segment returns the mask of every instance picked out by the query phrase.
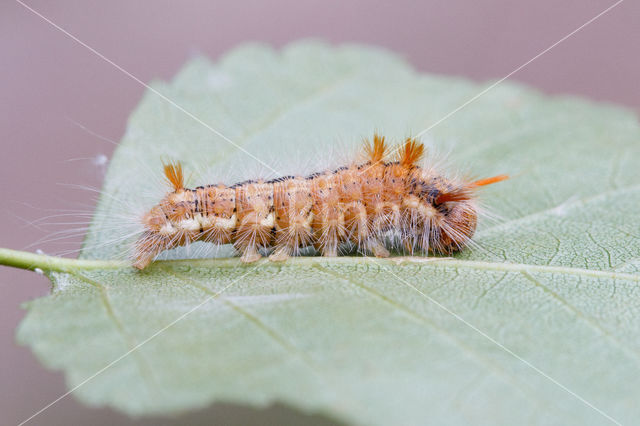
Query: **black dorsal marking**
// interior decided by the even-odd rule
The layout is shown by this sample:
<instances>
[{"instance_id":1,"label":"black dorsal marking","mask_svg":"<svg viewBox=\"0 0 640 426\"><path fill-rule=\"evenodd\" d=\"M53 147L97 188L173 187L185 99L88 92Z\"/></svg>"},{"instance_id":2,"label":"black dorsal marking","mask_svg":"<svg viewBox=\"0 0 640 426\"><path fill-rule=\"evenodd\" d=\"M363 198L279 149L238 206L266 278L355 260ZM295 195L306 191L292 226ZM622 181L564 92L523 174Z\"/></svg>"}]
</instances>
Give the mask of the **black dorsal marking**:
<instances>
[{"instance_id":1,"label":"black dorsal marking","mask_svg":"<svg viewBox=\"0 0 640 426\"><path fill-rule=\"evenodd\" d=\"M241 186L258 183L258 181L257 180L253 180L249 179L251 180L247 180L233 184L234 185L229 186L230 189L234 189Z\"/></svg>"},{"instance_id":2,"label":"black dorsal marking","mask_svg":"<svg viewBox=\"0 0 640 426\"><path fill-rule=\"evenodd\" d=\"M315 172L305 177L305 180L311 180L321 176L325 174L327 172Z\"/></svg>"},{"instance_id":3,"label":"black dorsal marking","mask_svg":"<svg viewBox=\"0 0 640 426\"><path fill-rule=\"evenodd\" d=\"M264 183L269 184L279 183L282 182L295 179L295 176L291 175L289 175L280 177L264 182Z\"/></svg>"}]
</instances>

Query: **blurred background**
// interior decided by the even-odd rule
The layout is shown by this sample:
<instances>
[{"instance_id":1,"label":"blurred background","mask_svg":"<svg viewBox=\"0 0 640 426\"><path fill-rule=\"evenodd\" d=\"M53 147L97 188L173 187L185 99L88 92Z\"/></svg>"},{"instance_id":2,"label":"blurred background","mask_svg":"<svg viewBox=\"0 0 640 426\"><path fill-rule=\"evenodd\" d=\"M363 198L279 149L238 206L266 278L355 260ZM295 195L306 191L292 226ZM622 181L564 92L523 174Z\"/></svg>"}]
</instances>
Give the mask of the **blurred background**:
<instances>
[{"instance_id":1,"label":"blurred background","mask_svg":"<svg viewBox=\"0 0 640 426\"><path fill-rule=\"evenodd\" d=\"M333 43L360 42L381 46L401 54L420 71L461 76L480 81L502 78L615 3L615 0L539 0L523 1L493 0L353 1L343 0L169 1L60 1L26 0L28 5L146 83L154 79L170 79L192 55L201 54L214 58L246 41L262 41L279 47L298 38L320 38ZM97 194L71 187L75 184L99 189L108 159L125 129L127 118L142 96L144 87L13 0L0 2L0 175L0 247L54 253L80 247L81 237L70 239L64 248L52 243L35 243L52 232L28 223L66 209L91 211ZM511 80L527 83L549 94L573 94L640 110L640 3L627 0L512 76ZM0 267L0 411L3 424L18 424L67 391L62 374L43 369L29 350L15 343L15 329L23 316L21 303L48 293L49 280L30 272ZM33 425L106 424L157 424L333 424L328 418L312 417L281 406L259 409L220 405L172 419L131 419L105 408L95 409L82 406L70 395L28 423Z\"/></svg>"}]
</instances>

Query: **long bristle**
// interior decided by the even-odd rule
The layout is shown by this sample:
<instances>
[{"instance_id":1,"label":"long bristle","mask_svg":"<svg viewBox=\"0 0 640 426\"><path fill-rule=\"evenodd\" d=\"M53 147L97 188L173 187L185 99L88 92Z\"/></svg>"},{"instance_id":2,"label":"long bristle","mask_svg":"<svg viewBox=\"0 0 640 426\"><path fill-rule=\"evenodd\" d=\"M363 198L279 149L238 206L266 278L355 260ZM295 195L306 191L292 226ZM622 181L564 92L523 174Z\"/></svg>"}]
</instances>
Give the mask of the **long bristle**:
<instances>
[{"instance_id":1,"label":"long bristle","mask_svg":"<svg viewBox=\"0 0 640 426\"><path fill-rule=\"evenodd\" d=\"M404 166L408 167L416 165L424 155L424 145L413 138L407 138L404 145L401 150L400 157L400 163Z\"/></svg>"},{"instance_id":2,"label":"long bristle","mask_svg":"<svg viewBox=\"0 0 640 426\"><path fill-rule=\"evenodd\" d=\"M184 180L182 167L180 162L164 164L164 173L167 180L174 190L178 191L184 188Z\"/></svg>"}]
</instances>

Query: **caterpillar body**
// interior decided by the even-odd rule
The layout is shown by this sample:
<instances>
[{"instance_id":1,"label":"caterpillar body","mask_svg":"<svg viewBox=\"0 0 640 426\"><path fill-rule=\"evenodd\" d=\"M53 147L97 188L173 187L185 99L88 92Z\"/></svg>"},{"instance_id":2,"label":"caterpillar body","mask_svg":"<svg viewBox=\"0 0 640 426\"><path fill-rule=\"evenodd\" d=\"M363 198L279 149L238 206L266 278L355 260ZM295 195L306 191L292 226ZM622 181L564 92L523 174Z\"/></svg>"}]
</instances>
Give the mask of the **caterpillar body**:
<instances>
[{"instance_id":1,"label":"caterpillar body","mask_svg":"<svg viewBox=\"0 0 640 426\"><path fill-rule=\"evenodd\" d=\"M145 230L134 245L134 266L142 270L162 251L199 241L233 245L241 254L242 262L252 262L261 258L260 249L271 249L270 260L283 261L311 245L324 256L338 256L340 244L351 242L361 251L379 257L389 257L388 245L396 245L411 252L450 254L467 246L476 228L478 214L475 190L479 187L504 180L508 176L501 175L470 182L446 178L435 170L417 165L424 154L424 145L410 137L399 147L391 161L384 161L390 152L383 136L374 135L372 143L366 142L364 148L365 160L350 165L305 176L285 176L269 181L251 180L228 186L222 184L185 188L181 163L165 164L164 175L173 189L141 219Z\"/></svg>"}]
</instances>

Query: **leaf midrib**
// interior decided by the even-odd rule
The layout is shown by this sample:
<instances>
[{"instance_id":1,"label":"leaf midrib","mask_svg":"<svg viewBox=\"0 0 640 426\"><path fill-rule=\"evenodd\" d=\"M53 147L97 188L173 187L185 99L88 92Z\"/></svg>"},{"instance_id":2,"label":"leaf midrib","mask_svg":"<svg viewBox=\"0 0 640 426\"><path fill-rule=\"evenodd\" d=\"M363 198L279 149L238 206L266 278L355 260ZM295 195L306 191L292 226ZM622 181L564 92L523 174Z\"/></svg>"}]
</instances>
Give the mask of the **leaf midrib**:
<instances>
[{"instance_id":1,"label":"leaf midrib","mask_svg":"<svg viewBox=\"0 0 640 426\"><path fill-rule=\"evenodd\" d=\"M592 277L599 278L640 282L640 275L618 272L569 267L503 262L465 260L453 258L431 257L403 257L377 258L348 256L331 258L313 257L294 257L283 263L275 263L265 259L260 259L257 263L247 264L242 263L238 257L224 258L160 260L155 262L148 268L146 273L154 271L156 266L182 267L187 266L195 267L224 268L253 267L266 265L283 267L296 266L305 266L310 267L316 264L338 264L350 266L358 266L366 263L382 266L416 265L423 266L427 265L484 270L491 270L507 272L538 272ZM124 261L106 260L73 259L36 254L14 250L0 248L0 264L30 270L41 269L48 272L64 272L69 273L85 270L133 270L129 263Z\"/></svg>"},{"instance_id":2,"label":"leaf midrib","mask_svg":"<svg viewBox=\"0 0 640 426\"><path fill-rule=\"evenodd\" d=\"M464 260L454 258L432 257L419 257L415 256L407 257L374 258L370 257L345 257L332 258L310 257L298 257L292 258L283 263L275 263L265 259L261 259L256 263L244 264L237 258L185 259L162 260L154 262L161 265L178 267L182 266L231 268L236 267L248 267L256 265L268 265L284 267L295 266L313 266L317 264L336 264L358 266L366 263L381 266L390 266L413 265L425 266L430 264L436 266L490 270L509 272L538 272L584 276L599 278L615 279L640 282L640 275L607 271L568 267L519 263Z\"/></svg>"}]
</instances>

